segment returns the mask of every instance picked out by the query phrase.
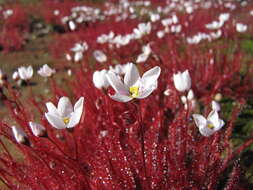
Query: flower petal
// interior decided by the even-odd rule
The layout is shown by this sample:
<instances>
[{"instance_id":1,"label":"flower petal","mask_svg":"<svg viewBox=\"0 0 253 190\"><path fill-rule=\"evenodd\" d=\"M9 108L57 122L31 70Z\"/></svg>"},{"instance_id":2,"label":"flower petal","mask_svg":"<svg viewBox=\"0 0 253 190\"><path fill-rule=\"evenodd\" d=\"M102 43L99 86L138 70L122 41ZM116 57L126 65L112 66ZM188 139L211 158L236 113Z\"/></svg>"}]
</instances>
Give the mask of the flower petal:
<instances>
[{"instance_id":1,"label":"flower petal","mask_svg":"<svg viewBox=\"0 0 253 190\"><path fill-rule=\"evenodd\" d=\"M194 120L194 121L198 128L203 127L201 126L206 126L207 125L207 121L205 117L199 114L194 114L192 115Z\"/></svg>"},{"instance_id":2,"label":"flower petal","mask_svg":"<svg viewBox=\"0 0 253 190\"><path fill-rule=\"evenodd\" d=\"M217 102L213 100L211 104L212 106L212 110L219 112L221 109L220 104Z\"/></svg>"},{"instance_id":3,"label":"flower petal","mask_svg":"<svg viewBox=\"0 0 253 190\"><path fill-rule=\"evenodd\" d=\"M66 117L70 115L73 111L73 107L68 97L61 97L58 103L58 108L57 106L58 113L59 113L61 117Z\"/></svg>"},{"instance_id":4,"label":"flower petal","mask_svg":"<svg viewBox=\"0 0 253 190\"><path fill-rule=\"evenodd\" d=\"M221 119L219 119L219 125L215 126L214 130L217 131L219 130L224 126L225 122Z\"/></svg>"},{"instance_id":5,"label":"flower petal","mask_svg":"<svg viewBox=\"0 0 253 190\"><path fill-rule=\"evenodd\" d=\"M179 72L177 74L173 74L173 79L175 87L178 91L182 92L186 90L189 90L191 87L191 79L189 73L188 69L187 71L186 69L183 73Z\"/></svg>"},{"instance_id":6,"label":"flower petal","mask_svg":"<svg viewBox=\"0 0 253 190\"><path fill-rule=\"evenodd\" d=\"M146 98L148 96L156 89L158 84L157 80L152 82L154 83L152 84L144 84L142 82L142 84L140 87L139 93L141 94L136 98L141 99ZM141 86L143 85L145 85L145 86Z\"/></svg>"},{"instance_id":7,"label":"flower petal","mask_svg":"<svg viewBox=\"0 0 253 190\"><path fill-rule=\"evenodd\" d=\"M54 127L58 129L62 129L66 128L66 126L63 121L62 118L61 118L56 115L54 115L50 113L45 113L45 116L49 123Z\"/></svg>"},{"instance_id":8,"label":"flower petal","mask_svg":"<svg viewBox=\"0 0 253 190\"><path fill-rule=\"evenodd\" d=\"M199 129L199 130L202 135L207 137L212 135L215 131L216 130L211 129L206 126L201 126Z\"/></svg>"},{"instance_id":9,"label":"flower petal","mask_svg":"<svg viewBox=\"0 0 253 190\"><path fill-rule=\"evenodd\" d=\"M28 77L31 78L33 74L33 69L31 65L27 68Z\"/></svg>"},{"instance_id":10,"label":"flower petal","mask_svg":"<svg viewBox=\"0 0 253 190\"><path fill-rule=\"evenodd\" d=\"M160 75L161 70L159 66L155 66L157 67L154 67L151 69L145 72L142 77L142 81L144 84L142 85L146 86L149 86L151 84L153 85L157 80Z\"/></svg>"},{"instance_id":11,"label":"flower petal","mask_svg":"<svg viewBox=\"0 0 253 190\"><path fill-rule=\"evenodd\" d=\"M38 137L43 136L45 133L46 135L46 130L44 126L38 123L32 122L30 122L28 123L31 129L33 134Z\"/></svg>"},{"instance_id":12,"label":"flower petal","mask_svg":"<svg viewBox=\"0 0 253 190\"><path fill-rule=\"evenodd\" d=\"M144 62L148 59L149 55L150 54L141 53L143 54L140 54L137 58L136 63L139 63Z\"/></svg>"},{"instance_id":13,"label":"flower petal","mask_svg":"<svg viewBox=\"0 0 253 190\"><path fill-rule=\"evenodd\" d=\"M118 93L125 95L129 94L126 88L122 82L113 72L109 71L106 75L106 77L108 81L115 91Z\"/></svg>"},{"instance_id":14,"label":"flower petal","mask_svg":"<svg viewBox=\"0 0 253 190\"><path fill-rule=\"evenodd\" d=\"M185 85L185 90L189 90L191 87L191 80L190 75L188 70L187 70L183 72L182 75L182 79Z\"/></svg>"},{"instance_id":15,"label":"flower petal","mask_svg":"<svg viewBox=\"0 0 253 190\"><path fill-rule=\"evenodd\" d=\"M48 112L54 115L56 115L60 116L57 109L52 102L47 102L46 105Z\"/></svg>"},{"instance_id":16,"label":"flower petal","mask_svg":"<svg viewBox=\"0 0 253 190\"><path fill-rule=\"evenodd\" d=\"M128 96L122 95L118 93L114 94L116 95L110 96L113 100L121 102L127 102L133 99L133 98Z\"/></svg>"},{"instance_id":17,"label":"flower petal","mask_svg":"<svg viewBox=\"0 0 253 190\"><path fill-rule=\"evenodd\" d=\"M145 98L151 94L154 90L155 89L150 88L152 89L148 89L142 92L137 98L137 99L141 99Z\"/></svg>"},{"instance_id":18,"label":"flower petal","mask_svg":"<svg viewBox=\"0 0 253 190\"><path fill-rule=\"evenodd\" d=\"M174 85L177 90L181 92L185 91L185 89L184 84L182 80L181 73L180 72L176 74L173 74L173 79Z\"/></svg>"},{"instance_id":19,"label":"flower petal","mask_svg":"<svg viewBox=\"0 0 253 190\"><path fill-rule=\"evenodd\" d=\"M78 101L75 103L74 108L74 113L81 116L83 112L84 98L85 97L80 97Z\"/></svg>"},{"instance_id":20,"label":"flower petal","mask_svg":"<svg viewBox=\"0 0 253 190\"><path fill-rule=\"evenodd\" d=\"M131 64L127 67L126 75L125 73L124 79L124 83L128 88L134 85L139 79L140 78L138 69L137 68L133 63L129 63Z\"/></svg>"},{"instance_id":21,"label":"flower petal","mask_svg":"<svg viewBox=\"0 0 253 190\"><path fill-rule=\"evenodd\" d=\"M213 111L210 112L207 118L207 120L211 122L214 126L216 128L218 128L220 125L220 118L219 120L218 112L213 110Z\"/></svg>"},{"instance_id":22,"label":"flower petal","mask_svg":"<svg viewBox=\"0 0 253 190\"><path fill-rule=\"evenodd\" d=\"M142 79L151 77L154 79L152 80L157 80L160 74L161 70L162 69L158 66L156 66L151 69L147 71L143 74Z\"/></svg>"},{"instance_id":23,"label":"flower petal","mask_svg":"<svg viewBox=\"0 0 253 190\"><path fill-rule=\"evenodd\" d=\"M76 112L75 112L71 115L68 125L67 123L67 128L72 128L76 126L80 121L82 113L83 112L78 111Z\"/></svg>"}]
</instances>

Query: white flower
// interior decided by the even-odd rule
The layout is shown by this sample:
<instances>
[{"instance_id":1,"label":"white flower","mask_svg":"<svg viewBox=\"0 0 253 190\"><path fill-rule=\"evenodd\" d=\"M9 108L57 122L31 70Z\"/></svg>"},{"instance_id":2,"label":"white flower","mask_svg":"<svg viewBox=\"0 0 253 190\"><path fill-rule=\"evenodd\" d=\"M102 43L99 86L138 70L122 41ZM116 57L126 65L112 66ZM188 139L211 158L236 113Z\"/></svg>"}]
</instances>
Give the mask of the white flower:
<instances>
[{"instance_id":1,"label":"white flower","mask_svg":"<svg viewBox=\"0 0 253 190\"><path fill-rule=\"evenodd\" d=\"M71 51L76 52L83 52L87 50L88 48L88 44L85 42L81 42L83 43L76 43L72 49L71 47Z\"/></svg>"},{"instance_id":2,"label":"white flower","mask_svg":"<svg viewBox=\"0 0 253 190\"><path fill-rule=\"evenodd\" d=\"M16 81L19 80L20 77L19 76L18 71L15 71L12 75L12 79Z\"/></svg>"},{"instance_id":3,"label":"white flower","mask_svg":"<svg viewBox=\"0 0 253 190\"><path fill-rule=\"evenodd\" d=\"M211 32L210 35L213 39L217 39L221 37L222 35L222 31L220 30L215 31L217 32Z\"/></svg>"},{"instance_id":4,"label":"white flower","mask_svg":"<svg viewBox=\"0 0 253 190\"><path fill-rule=\"evenodd\" d=\"M85 42L81 42L83 43L76 43L73 48L70 49L70 51L74 52L74 59L73 57L74 62L78 62L82 60L83 58L83 53L88 50L88 44ZM72 59L72 57L68 54L66 54L66 56L67 60L71 61Z\"/></svg>"},{"instance_id":5,"label":"white flower","mask_svg":"<svg viewBox=\"0 0 253 190\"><path fill-rule=\"evenodd\" d=\"M152 50L151 49L149 44L142 47L142 54L140 54L137 58L136 63L138 63L145 62L148 58Z\"/></svg>"},{"instance_id":6,"label":"white flower","mask_svg":"<svg viewBox=\"0 0 253 190\"><path fill-rule=\"evenodd\" d=\"M193 114L193 116L195 123L199 129L199 130L202 135L207 137L211 135L222 128L224 125L224 121L220 119L219 118L218 113L215 111L211 111L208 116L207 119L203 116L199 114Z\"/></svg>"},{"instance_id":7,"label":"white flower","mask_svg":"<svg viewBox=\"0 0 253 190\"><path fill-rule=\"evenodd\" d=\"M212 106L212 110L217 111L215 112L219 112L221 109L220 104L218 102L214 101L213 100L211 104Z\"/></svg>"},{"instance_id":8,"label":"white flower","mask_svg":"<svg viewBox=\"0 0 253 190\"><path fill-rule=\"evenodd\" d=\"M46 103L46 108L47 106L48 111L45 115L49 123L54 127L58 129L71 128L75 127L79 122L81 118L81 116L83 112L83 107L84 97L81 97L75 104L73 109L73 107L68 97L61 97L58 103L57 109L51 102Z\"/></svg>"},{"instance_id":9,"label":"white flower","mask_svg":"<svg viewBox=\"0 0 253 190\"><path fill-rule=\"evenodd\" d=\"M134 31L134 35L136 39L140 39L143 35L149 34L151 30L151 23L149 22L147 23L142 23L138 24L138 28L134 28L133 33Z\"/></svg>"},{"instance_id":10,"label":"white flower","mask_svg":"<svg viewBox=\"0 0 253 190\"><path fill-rule=\"evenodd\" d=\"M12 128L12 131L15 139L18 143L22 144L26 143L28 139L26 134L22 129L15 126L10 127Z\"/></svg>"},{"instance_id":11,"label":"white flower","mask_svg":"<svg viewBox=\"0 0 253 190\"><path fill-rule=\"evenodd\" d=\"M97 43L103 44L107 42L108 40L108 36L105 34L103 34L97 37Z\"/></svg>"},{"instance_id":12,"label":"white flower","mask_svg":"<svg viewBox=\"0 0 253 190\"><path fill-rule=\"evenodd\" d=\"M74 61L77 62L81 61L83 57L83 52L76 52L74 55Z\"/></svg>"},{"instance_id":13,"label":"white flower","mask_svg":"<svg viewBox=\"0 0 253 190\"><path fill-rule=\"evenodd\" d=\"M151 94L157 87L157 80L159 76L161 71L160 67L157 66L144 73L142 77L140 77L137 67L132 63L131 62L127 68L127 69L126 73L124 77L124 82L121 81L117 75L113 72L109 71L107 75L106 76L109 82L112 87L116 92L115 95L111 96L111 98L117 101L123 102L127 102L133 99L134 98L140 99L145 98Z\"/></svg>"},{"instance_id":14,"label":"white flower","mask_svg":"<svg viewBox=\"0 0 253 190\"><path fill-rule=\"evenodd\" d=\"M100 71L95 71L93 74L93 82L95 86L96 87L100 89L103 88L108 88L109 84L108 79L107 81L106 75L108 71L104 69Z\"/></svg>"},{"instance_id":15,"label":"white flower","mask_svg":"<svg viewBox=\"0 0 253 190\"><path fill-rule=\"evenodd\" d=\"M57 16L60 14L60 11L56 9L56 10L53 11L53 13L56 17Z\"/></svg>"},{"instance_id":16,"label":"white flower","mask_svg":"<svg viewBox=\"0 0 253 190\"><path fill-rule=\"evenodd\" d=\"M131 41L132 37L133 36L129 34L124 36L120 35L115 36L115 38L111 40L111 43L116 44L116 47L119 48L119 47L127 45Z\"/></svg>"},{"instance_id":17,"label":"white flower","mask_svg":"<svg viewBox=\"0 0 253 190\"><path fill-rule=\"evenodd\" d=\"M241 23L237 23L236 26L236 31L241 33L246 31L247 29L247 25L245 25Z\"/></svg>"},{"instance_id":18,"label":"white flower","mask_svg":"<svg viewBox=\"0 0 253 190\"><path fill-rule=\"evenodd\" d=\"M65 56L67 60L67 61L71 61L72 59L71 55L68 53L66 54L65 55Z\"/></svg>"},{"instance_id":19,"label":"white flower","mask_svg":"<svg viewBox=\"0 0 253 190\"><path fill-rule=\"evenodd\" d=\"M3 16L6 20L9 16L13 15L13 10L12 9L8 9L4 11L3 12Z\"/></svg>"},{"instance_id":20,"label":"white flower","mask_svg":"<svg viewBox=\"0 0 253 190\"><path fill-rule=\"evenodd\" d=\"M115 36L114 32L110 31L110 33L108 34L103 34L97 37L97 43L103 44L112 40L114 37Z\"/></svg>"},{"instance_id":21,"label":"white flower","mask_svg":"<svg viewBox=\"0 0 253 190\"><path fill-rule=\"evenodd\" d=\"M165 19L164 19L161 21L162 25L166 27L167 26L172 24L173 22L171 18L167 18Z\"/></svg>"},{"instance_id":22,"label":"white flower","mask_svg":"<svg viewBox=\"0 0 253 190\"><path fill-rule=\"evenodd\" d=\"M31 129L33 134L38 137L41 137L46 136L46 131L45 127L40 124L33 122L29 122L29 125Z\"/></svg>"},{"instance_id":23,"label":"white flower","mask_svg":"<svg viewBox=\"0 0 253 190\"><path fill-rule=\"evenodd\" d=\"M180 33L182 29L182 26L180 25L175 25L171 26L171 32L174 33Z\"/></svg>"},{"instance_id":24,"label":"white flower","mask_svg":"<svg viewBox=\"0 0 253 190\"><path fill-rule=\"evenodd\" d=\"M184 71L183 73L179 72L177 74L173 74L173 79L175 87L178 91L183 92L190 89L191 87L191 80L188 70Z\"/></svg>"},{"instance_id":25,"label":"white flower","mask_svg":"<svg viewBox=\"0 0 253 190\"><path fill-rule=\"evenodd\" d=\"M107 60L107 56L100 50L95 50L93 53L93 55L96 60L97 61L101 63L108 61Z\"/></svg>"},{"instance_id":26,"label":"white flower","mask_svg":"<svg viewBox=\"0 0 253 190\"><path fill-rule=\"evenodd\" d=\"M165 36L165 32L163 30L159 30L156 34L158 38L163 38Z\"/></svg>"},{"instance_id":27,"label":"white flower","mask_svg":"<svg viewBox=\"0 0 253 190\"><path fill-rule=\"evenodd\" d=\"M223 22L216 21L212 21L214 22L205 25L206 28L211 30L215 30L221 28L223 26Z\"/></svg>"},{"instance_id":28,"label":"white flower","mask_svg":"<svg viewBox=\"0 0 253 190\"><path fill-rule=\"evenodd\" d=\"M223 13L219 15L219 18L220 22L227 22L225 21L229 20L230 16L230 13Z\"/></svg>"},{"instance_id":29,"label":"white flower","mask_svg":"<svg viewBox=\"0 0 253 190\"><path fill-rule=\"evenodd\" d=\"M33 70L32 66L25 67L23 66L21 67L19 67L18 70L18 74L20 78L20 79L24 80L28 80L32 78L33 74Z\"/></svg>"},{"instance_id":30,"label":"white flower","mask_svg":"<svg viewBox=\"0 0 253 190\"><path fill-rule=\"evenodd\" d=\"M45 64L37 71L40 76L45 77L49 77L53 75L56 71L55 70L50 68L47 64Z\"/></svg>"},{"instance_id":31,"label":"white flower","mask_svg":"<svg viewBox=\"0 0 253 190\"><path fill-rule=\"evenodd\" d=\"M151 13L150 14L150 19L152 22L156 22L156 21L160 20L160 15L159 14Z\"/></svg>"},{"instance_id":32,"label":"white flower","mask_svg":"<svg viewBox=\"0 0 253 190\"><path fill-rule=\"evenodd\" d=\"M194 10L192 6L188 5L189 6L185 6L187 7L185 8L187 13L189 14L193 13L193 9Z\"/></svg>"},{"instance_id":33,"label":"white flower","mask_svg":"<svg viewBox=\"0 0 253 190\"><path fill-rule=\"evenodd\" d=\"M72 21L69 21L68 24L70 30L73 31L77 28L76 24Z\"/></svg>"},{"instance_id":34,"label":"white flower","mask_svg":"<svg viewBox=\"0 0 253 190\"><path fill-rule=\"evenodd\" d=\"M172 22L173 24L177 24L178 23L178 19L177 15L173 15L172 18Z\"/></svg>"}]
</instances>

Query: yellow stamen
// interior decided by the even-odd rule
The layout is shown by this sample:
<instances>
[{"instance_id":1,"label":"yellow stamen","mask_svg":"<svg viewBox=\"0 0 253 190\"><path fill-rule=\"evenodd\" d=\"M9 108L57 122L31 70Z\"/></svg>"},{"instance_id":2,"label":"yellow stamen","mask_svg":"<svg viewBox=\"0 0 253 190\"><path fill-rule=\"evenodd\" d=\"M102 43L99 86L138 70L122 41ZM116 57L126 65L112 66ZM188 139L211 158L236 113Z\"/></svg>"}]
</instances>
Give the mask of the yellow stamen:
<instances>
[{"instance_id":1,"label":"yellow stamen","mask_svg":"<svg viewBox=\"0 0 253 190\"><path fill-rule=\"evenodd\" d=\"M132 86L131 88L130 86L129 93L130 91L130 96L133 98L135 98L139 96L139 87L137 86Z\"/></svg>"},{"instance_id":2,"label":"yellow stamen","mask_svg":"<svg viewBox=\"0 0 253 190\"><path fill-rule=\"evenodd\" d=\"M63 120L64 123L67 124L69 123L70 119L68 117L64 117Z\"/></svg>"},{"instance_id":3,"label":"yellow stamen","mask_svg":"<svg viewBox=\"0 0 253 190\"><path fill-rule=\"evenodd\" d=\"M214 127L214 125L212 123L208 123L207 127L211 129L215 128Z\"/></svg>"}]
</instances>

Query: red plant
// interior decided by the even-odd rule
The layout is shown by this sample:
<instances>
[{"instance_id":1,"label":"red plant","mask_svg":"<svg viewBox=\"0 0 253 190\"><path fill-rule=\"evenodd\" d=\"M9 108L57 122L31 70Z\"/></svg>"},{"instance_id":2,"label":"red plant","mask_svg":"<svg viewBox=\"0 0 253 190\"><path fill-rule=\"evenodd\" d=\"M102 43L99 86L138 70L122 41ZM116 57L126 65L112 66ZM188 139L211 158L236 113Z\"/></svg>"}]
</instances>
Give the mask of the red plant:
<instances>
[{"instance_id":1,"label":"red plant","mask_svg":"<svg viewBox=\"0 0 253 190\"><path fill-rule=\"evenodd\" d=\"M204 106L203 113L210 111L209 104L216 92L233 97L239 101L240 105L233 108L232 115L226 122L226 128L209 137L202 137L190 117L194 110L190 107L186 111L180 100L180 95L174 88L170 81L174 67L169 59L159 54L161 61L160 65L162 69L158 89L148 98L127 103L118 103L110 99L108 95L99 90L95 89L91 81L91 72L81 70L76 72L76 80L69 84L75 97L85 96L85 111L79 125L72 131L53 129L44 118L44 102L39 103L33 99L29 100L37 109L40 114L39 119L35 119L35 113L17 100L17 96L14 90L11 98L6 102L12 112L12 116L28 135L27 141L23 144L16 143L11 136L9 126L1 122L1 143L4 152L1 156L1 179L11 189L25 189L29 188L38 189L190 189L215 189L223 178L225 170L230 167L233 162L242 151L252 143L253 139L248 140L235 150L230 141L234 123L249 91L252 87L252 79L249 84L248 78L240 79L236 82L231 83L231 79L235 79L237 75L240 61L238 55L231 63L223 62L212 66L223 67L224 73L214 72L207 68L210 64L197 64L195 69L190 70L194 86L193 87L197 100ZM38 121L46 127L47 137L35 137L28 126L28 121ZM225 189L232 189L238 186L238 169L235 169ZM23 157L21 161L16 160L11 151L7 147L7 142L16 147ZM55 100L68 94L54 85ZM194 68L193 63L188 58L188 62L181 61L182 68ZM236 88L240 86L240 93L230 94L231 85ZM200 73L205 73L206 80L210 82L206 85L204 80L198 80ZM171 91L171 96L165 96L164 92L169 87ZM160 63L153 61L147 67ZM200 58L210 59L203 54Z\"/></svg>"},{"instance_id":2,"label":"red plant","mask_svg":"<svg viewBox=\"0 0 253 190\"><path fill-rule=\"evenodd\" d=\"M57 56L65 54L75 43L84 41L88 43L89 47L80 63L73 66L74 80L67 80L65 85L69 90L68 92L57 86L54 79L50 78L53 94L51 98L43 98L39 102L32 96L24 103L19 100L20 93L7 85L3 88L8 92L5 102L11 113L11 118L26 134L17 143L11 132L11 125L2 120L0 124L0 142L2 149L0 156L0 178L6 189L62 189L66 190L101 189L129 189L180 190L247 189L240 182L240 172L239 162L240 154L252 144L253 140L251 136L238 147L233 147L232 136L238 116L252 93L253 82L251 62L243 61L244 54L237 40L240 35L234 35L234 29L229 25L223 28L224 38L210 43L188 44L185 36L194 35L196 31L206 32L205 24L211 21L212 15L206 15L203 9L195 12L187 18L179 14L180 21L183 26L181 31L177 33L170 33L159 40L156 32L162 28L161 23L154 23L150 33L137 40L132 40L129 44L118 47L97 43L97 37L112 31L117 35L124 35L132 32L138 23L138 19L124 20L120 22L112 21L117 15L107 17L104 22L97 22L73 31L58 35L56 39L56 45L52 45L52 52ZM135 99L126 103L116 102L109 97L114 92L111 88L99 90L95 88L92 82L92 76L95 69L108 69L112 66L130 61L135 62L142 46L147 44L151 47L152 51L146 61L137 65L141 73L155 66L160 66L161 74L158 80L158 88L147 98L139 100ZM73 101L84 96L84 111L78 125L71 130L65 129L55 129L49 124L45 116L45 103L50 100L55 103L63 96L72 97ZM225 121L225 126L211 136L207 137L201 135L192 118L192 114L201 113L206 117L211 110L211 101L218 95L233 100L234 104L228 112L221 111L221 116ZM192 81L191 89L194 93L194 103L188 100L182 101L186 93L177 91L173 83L173 75L179 71L189 70ZM30 121L42 124L47 131L40 137L35 136L28 125ZM104 64L98 63L91 59L92 54L95 49L101 49L107 54L107 60ZM46 10L47 22L57 22ZM63 6L63 12L67 14L69 10L69 6ZM226 51L234 45L233 52ZM202 14L206 16L200 19L196 17ZM192 22L188 26L184 22ZM233 36L233 40L229 39L229 35ZM243 67L247 70L242 74ZM47 1L44 6L51 4Z\"/></svg>"},{"instance_id":3,"label":"red plant","mask_svg":"<svg viewBox=\"0 0 253 190\"><path fill-rule=\"evenodd\" d=\"M29 32L29 28L27 16L22 6L17 5L13 5L2 10L1 13L3 16L1 19L2 24L1 29L0 39L0 43L3 48L5 52L7 52L15 50L19 50L23 47L25 39L25 34Z\"/></svg>"}]
</instances>

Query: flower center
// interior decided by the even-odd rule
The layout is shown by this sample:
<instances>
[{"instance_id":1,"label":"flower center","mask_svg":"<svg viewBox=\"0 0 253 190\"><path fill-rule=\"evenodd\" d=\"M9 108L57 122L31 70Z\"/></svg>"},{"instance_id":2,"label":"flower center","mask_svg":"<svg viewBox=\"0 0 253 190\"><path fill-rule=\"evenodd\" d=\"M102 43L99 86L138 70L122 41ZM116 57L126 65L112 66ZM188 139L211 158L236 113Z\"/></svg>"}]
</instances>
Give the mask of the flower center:
<instances>
[{"instance_id":1,"label":"flower center","mask_svg":"<svg viewBox=\"0 0 253 190\"><path fill-rule=\"evenodd\" d=\"M214 125L212 123L208 123L207 127L211 129L214 129Z\"/></svg>"},{"instance_id":2,"label":"flower center","mask_svg":"<svg viewBox=\"0 0 253 190\"><path fill-rule=\"evenodd\" d=\"M129 88L130 96L133 98L135 98L139 96L139 87L137 86L133 86Z\"/></svg>"},{"instance_id":3,"label":"flower center","mask_svg":"<svg viewBox=\"0 0 253 190\"><path fill-rule=\"evenodd\" d=\"M64 117L63 120L64 124L68 124L70 120L68 117Z\"/></svg>"}]
</instances>

